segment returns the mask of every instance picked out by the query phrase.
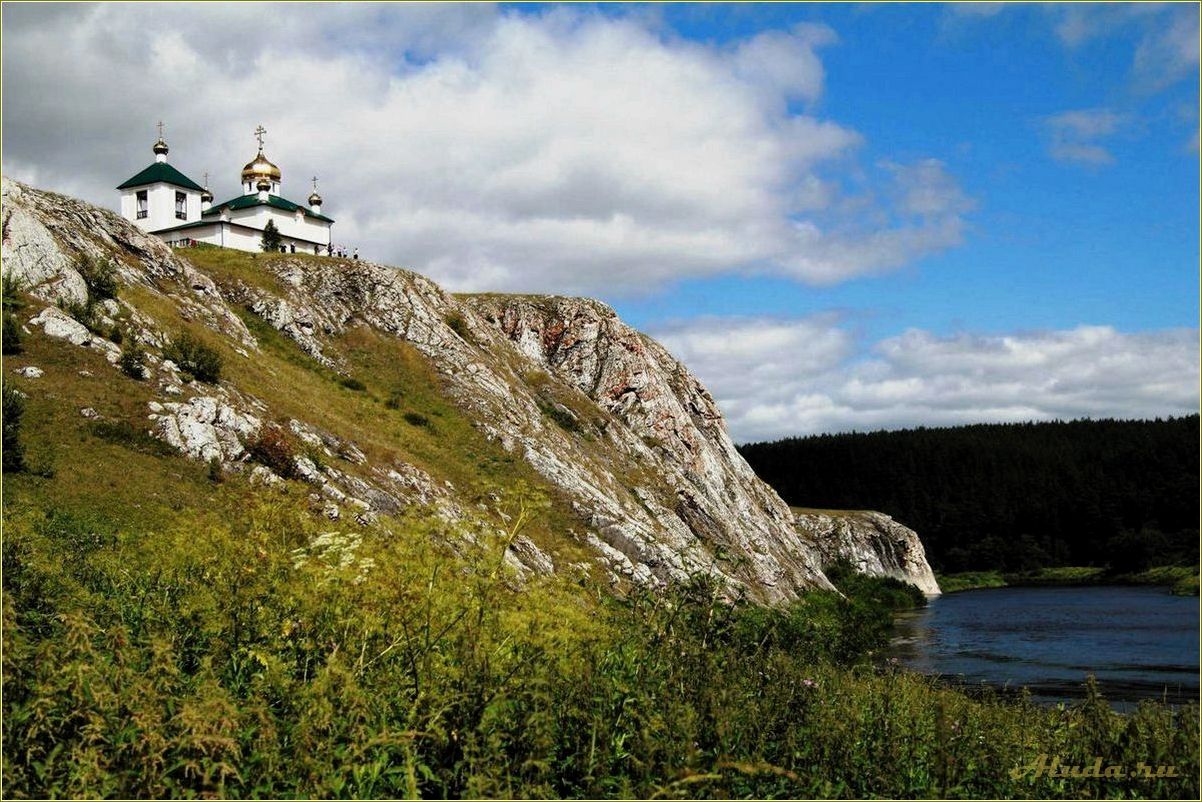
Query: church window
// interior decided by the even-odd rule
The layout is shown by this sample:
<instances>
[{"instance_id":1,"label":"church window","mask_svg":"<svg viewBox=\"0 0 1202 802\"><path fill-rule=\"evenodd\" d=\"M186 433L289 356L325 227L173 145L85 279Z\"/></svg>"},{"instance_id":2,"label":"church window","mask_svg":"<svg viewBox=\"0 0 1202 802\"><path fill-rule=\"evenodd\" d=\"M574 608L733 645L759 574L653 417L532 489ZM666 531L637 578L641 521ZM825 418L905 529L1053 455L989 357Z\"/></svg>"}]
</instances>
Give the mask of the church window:
<instances>
[{"instance_id":1,"label":"church window","mask_svg":"<svg viewBox=\"0 0 1202 802\"><path fill-rule=\"evenodd\" d=\"M136 192L136 215L137 219L143 219L148 217L148 190L144 190Z\"/></svg>"},{"instance_id":2,"label":"church window","mask_svg":"<svg viewBox=\"0 0 1202 802\"><path fill-rule=\"evenodd\" d=\"M185 193L176 191L175 196L175 215L177 219L186 219L186 199L187 197Z\"/></svg>"}]
</instances>

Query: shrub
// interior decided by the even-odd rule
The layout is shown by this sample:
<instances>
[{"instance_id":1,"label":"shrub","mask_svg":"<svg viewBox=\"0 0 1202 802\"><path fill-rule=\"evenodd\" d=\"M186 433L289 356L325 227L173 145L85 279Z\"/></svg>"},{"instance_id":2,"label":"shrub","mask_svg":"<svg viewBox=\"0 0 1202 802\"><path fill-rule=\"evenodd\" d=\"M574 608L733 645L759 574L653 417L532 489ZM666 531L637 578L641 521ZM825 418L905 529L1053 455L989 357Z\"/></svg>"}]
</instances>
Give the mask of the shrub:
<instances>
[{"instance_id":1,"label":"shrub","mask_svg":"<svg viewBox=\"0 0 1202 802\"><path fill-rule=\"evenodd\" d=\"M101 261L85 255L80 257L76 264L76 269L83 279L85 283L90 301L109 299L117 297L118 289L115 266L111 260L105 260Z\"/></svg>"},{"instance_id":2,"label":"shrub","mask_svg":"<svg viewBox=\"0 0 1202 802\"><path fill-rule=\"evenodd\" d=\"M248 454L252 460L269 468L284 479L295 478L296 474L295 459L296 449L291 437L281 426L270 424L263 428L257 437L251 441L247 447Z\"/></svg>"},{"instance_id":3,"label":"shrub","mask_svg":"<svg viewBox=\"0 0 1202 802\"><path fill-rule=\"evenodd\" d=\"M140 380L145 379L145 354L136 342L132 341L121 353L118 364L123 373L133 379Z\"/></svg>"},{"instance_id":4,"label":"shrub","mask_svg":"<svg viewBox=\"0 0 1202 802\"><path fill-rule=\"evenodd\" d=\"M124 340L124 332L119 324L113 324L110 328L108 334L108 339L116 345L121 345Z\"/></svg>"},{"instance_id":5,"label":"shrub","mask_svg":"<svg viewBox=\"0 0 1202 802\"><path fill-rule=\"evenodd\" d=\"M22 351L21 334L21 327L15 316L6 309L3 311L3 321L2 340L3 346L2 351L4 355L18 354Z\"/></svg>"},{"instance_id":6,"label":"shrub","mask_svg":"<svg viewBox=\"0 0 1202 802\"><path fill-rule=\"evenodd\" d=\"M172 446L154 436L143 428L136 426L125 420L116 421L94 421L91 426L92 433L100 439L140 453L149 454L153 456L170 456L178 453Z\"/></svg>"},{"instance_id":7,"label":"shrub","mask_svg":"<svg viewBox=\"0 0 1202 802\"><path fill-rule=\"evenodd\" d=\"M218 457L214 456L209 458L207 473L209 480L214 483L220 483L224 480L221 462Z\"/></svg>"},{"instance_id":8,"label":"shrub","mask_svg":"<svg viewBox=\"0 0 1202 802\"><path fill-rule=\"evenodd\" d=\"M569 432L579 432L581 428L580 422L577 416L563 405L553 400L539 398L538 403L541 410L546 415L561 428Z\"/></svg>"},{"instance_id":9,"label":"shrub","mask_svg":"<svg viewBox=\"0 0 1202 802\"><path fill-rule=\"evenodd\" d=\"M20 296L24 289L24 282L10 270L0 278L0 287L2 287L2 302L4 311L15 311L20 309L25 305Z\"/></svg>"},{"instance_id":10,"label":"shrub","mask_svg":"<svg viewBox=\"0 0 1202 802\"><path fill-rule=\"evenodd\" d=\"M260 244L262 250L266 252L279 252L281 241L280 233L273 220L269 220L264 228Z\"/></svg>"},{"instance_id":11,"label":"shrub","mask_svg":"<svg viewBox=\"0 0 1202 802\"><path fill-rule=\"evenodd\" d=\"M60 299L57 306L71 317L94 333L99 334L96 318L94 301L90 296L83 302Z\"/></svg>"},{"instance_id":12,"label":"shrub","mask_svg":"<svg viewBox=\"0 0 1202 802\"><path fill-rule=\"evenodd\" d=\"M454 312L447 315L444 319L447 325L458 335L465 340L469 339L470 334L468 325L464 317L459 312Z\"/></svg>"},{"instance_id":13,"label":"shrub","mask_svg":"<svg viewBox=\"0 0 1202 802\"><path fill-rule=\"evenodd\" d=\"M25 409L25 398L6 381L3 386L3 400L2 404L3 418L3 435L2 440L4 472L19 472L26 468L23 445L20 440L22 421Z\"/></svg>"},{"instance_id":14,"label":"shrub","mask_svg":"<svg viewBox=\"0 0 1202 802\"><path fill-rule=\"evenodd\" d=\"M217 351L201 342L185 331L173 339L164 349L164 356L177 364L181 370L206 383L214 384L219 382L223 360Z\"/></svg>"},{"instance_id":15,"label":"shrub","mask_svg":"<svg viewBox=\"0 0 1202 802\"><path fill-rule=\"evenodd\" d=\"M430 421L428 417L418 412L409 411L403 414L404 420L413 426L426 427L430 427Z\"/></svg>"},{"instance_id":16,"label":"shrub","mask_svg":"<svg viewBox=\"0 0 1202 802\"><path fill-rule=\"evenodd\" d=\"M353 377L340 377L338 381L340 385L348 389L359 392L366 390L366 385L361 381Z\"/></svg>"},{"instance_id":17,"label":"shrub","mask_svg":"<svg viewBox=\"0 0 1202 802\"><path fill-rule=\"evenodd\" d=\"M395 410L401 407L403 399L403 392L399 390L393 390L390 394L385 402L386 408Z\"/></svg>"}]
</instances>

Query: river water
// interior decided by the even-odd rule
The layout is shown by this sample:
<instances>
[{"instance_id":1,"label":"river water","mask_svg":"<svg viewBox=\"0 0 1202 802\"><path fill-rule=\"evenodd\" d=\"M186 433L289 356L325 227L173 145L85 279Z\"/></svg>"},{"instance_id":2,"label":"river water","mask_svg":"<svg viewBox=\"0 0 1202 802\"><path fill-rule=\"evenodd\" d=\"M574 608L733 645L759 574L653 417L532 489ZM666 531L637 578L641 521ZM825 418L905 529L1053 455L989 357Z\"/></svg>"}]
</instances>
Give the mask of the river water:
<instances>
[{"instance_id":1,"label":"river water","mask_svg":"<svg viewBox=\"0 0 1202 802\"><path fill-rule=\"evenodd\" d=\"M894 637L887 654L910 669L968 684L1030 690L1035 701L1054 702L1080 698L1085 675L1094 673L1105 697L1118 709L1128 709L1144 697L1178 703L1199 698L1199 599L1173 596L1163 587L1108 586L1078 587L1022 587L963 591L934 598L926 607L897 615Z\"/></svg>"}]
</instances>

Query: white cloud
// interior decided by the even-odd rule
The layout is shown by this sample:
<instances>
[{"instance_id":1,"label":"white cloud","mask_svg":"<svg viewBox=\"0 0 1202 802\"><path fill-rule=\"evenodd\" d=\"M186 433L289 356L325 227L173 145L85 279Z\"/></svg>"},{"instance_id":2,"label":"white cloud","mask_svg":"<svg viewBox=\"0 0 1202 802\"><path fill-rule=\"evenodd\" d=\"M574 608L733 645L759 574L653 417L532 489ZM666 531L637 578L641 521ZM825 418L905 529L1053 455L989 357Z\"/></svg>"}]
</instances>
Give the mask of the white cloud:
<instances>
[{"instance_id":1,"label":"white cloud","mask_svg":"<svg viewBox=\"0 0 1202 802\"><path fill-rule=\"evenodd\" d=\"M555 8L536 17L487 7L372 4L260 6L246 3L4 7L3 99L6 171L36 176L43 185L112 206L114 186L148 162L154 121L165 119L172 162L195 178L209 170L218 196L235 194L238 169L254 154L250 131L261 121L268 130L268 155L284 169L284 195L304 197L311 174L318 173L337 241L356 245L367 257L420 269L453 287L569 292L646 291L676 279L739 271L772 272L803 281L828 283L890 269L962 241L964 203L922 210L909 195L889 195L889 185L936 180L935 194L956 195L955 180L937 163L919 161L917 174L885 168L878 196L870 210L885 222L869 228L843 212L842 180L863 137L840 123L789 110L788 100L819 100L825 74L817 50L834 43L834 33L824 26L804 25L722 46L699 44L660 34L638 16L617 19L574 8Z\"/></svg>"},{"instance_id":2,"label":"white cloud","mask_svg":"<svg viewBox=\"0 0 1202 802\"><path fill-rule=\"evenodd\" d=\"M945 337L915 329L873 344L867 357L856 357L856 339L835 316L799 319L711 318L662 329L656 336L708 385L724 411L736 440L745 441L828 431L1092 417L1144 417L1196 413L1199 403L1198 330L1179 329L1127 334L1105 326L1080 326L1072 329L999 335L959 334Z\"/></svg>"},{"instance_id":3,"label":"white cloud","mask_svg":"<svg viewBox=\"0 0 1202 802\"><path fill-rule=\"evenodd\" d=\"M1095 165L1112 164L1115 158L1099 141L1111 136L1128 122L1126 117L1107 109L1084 109L1066 111L1047 118L1045 122L1049 137L1049 154L1058 161Z\"/></svg>"}]
</instances>

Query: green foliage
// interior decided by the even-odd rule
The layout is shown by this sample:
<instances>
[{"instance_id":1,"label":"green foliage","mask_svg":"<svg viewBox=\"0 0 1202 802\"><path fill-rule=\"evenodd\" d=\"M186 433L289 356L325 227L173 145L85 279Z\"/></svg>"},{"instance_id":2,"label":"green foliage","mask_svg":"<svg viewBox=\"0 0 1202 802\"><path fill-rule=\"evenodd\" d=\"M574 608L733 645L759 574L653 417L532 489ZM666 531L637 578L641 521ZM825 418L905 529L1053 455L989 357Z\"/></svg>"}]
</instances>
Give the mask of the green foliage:
<instances>
[{"instance_id":1,"label":"green foliage","mask_svg":"<svg viewBox=\"0 0 1202 802\"><path fill-rule=\"evenodd\" d=\"M2 288L2 298L3 310L7 312L17 311L24 307L24 302L21 296L25 289L24 282L10 270L0 276L0 288Z\"/></svg>"},{"instance_id":2,"label":"green foliage","mask_svg":"<svg viewBox=\"0 0 1202 802\"><path fill-rule=\"evenodd\" d=\"M115 421L96 421L91 424L91 430L94 435L102 440L142 453L157 456L171 456L178 452L165 442L155 437L142 427L136 426L125 420Z\"/></svg>"},{"instance_id":3,"label":"green foliage","mask_svg":"<svg viewBox=\"0 0 1202 802\"><path fill-rule=\"evenodd\" d=\"M217 456L212 456L208 461L207 475L210 482L216 484L220 483L224 480L221 461Z\"/></svg>"},{"instance_id":4,"label":"green foliage","mask_svg":"<svg viewBox=\"0 0 1202 802\"><path fill-rule=\"evenodd\" d=\"M502 554L541 504L520 492L506 501L511 523L503 534L478 529L459 556L431 544L447 538L468 542L432 516L385 521L385 528L335 532L284 497L255 503L227 519L187 520L154 535L118 525L102 515L59 508L11 513L4 541L4 796L33 797L601 798L678 797L1165 797L1197 797L1198 709L1145 704L1129 715L1115 714L1092 686L1079 705L1055 708L993 698L975 699L912 674L874 670L852 653L855 600L818 592L779 610L726 599L724 588L702 575L663 592L591 597L565 578L534 579L516 592ZM1072 765L1153 763L1178 766L1178 777L1153 780L1013 777L1042 753Z\"/></svg>"},{"instance_id":5,"label":"green foliage","mask_svg":"<svg viewBox=\"0 0 1202 802\"><path fill-rule=\"evenodd\" d=\"M361 392L366 390L366 385L360 380L354 377L340 377L338 381L341 386L356 392Z\"/></svg>"},{"instance_id":6,"label":"green foliage","mask_svg":"<svg viewBox=\"0 0 1202 802\"><path fill-rule=\"evenodd\" d=\"M22 353L21 333L21 327L15 316L7 308L3 312L2 349L3 355L10 355Z\"/></svg>"},{"instance_id":7,"label":"green foliage","mask_svg":"<svg viewBox=\"0 0 1202 802\"><path fill-rule=\"evenodd\" d=\"M4 381L2 407L3 415L2 432L3 472L19 472L26 468L24 449L21 439L22 420L25 410L25 399L8 381Z\"/></svg>"},{"instance_id":8,"label":"green foliage","mask_svg":"<svg viewBox=\"0 0 1202 802\"><path fill-rule=\"evenodd\" d=\"M740 446L752 468L791 504L830 508L882 510L920 533L929 560L939 572L993 571L1024 573L1052 566L1096 566L1128 571L1151 565L1198 565L1199 415L1185 417L1139 421L1097 420L1016 424L995 424L885 432L825 435Z\"/></svg>"},{"instance_id":9,"label":"green foliage","mask_svg":"<svg viewBox=\"0 0 1202 802\"><path fill-rule=\"evenodd\" d=\"M115 265L110 259L99 260L87 255L79 256L76 265L76 269L85 282L90 306L99 300L111 299L116 298L118 293L117 272Z\"/></svg>"},{"instance_id":10,"label":"green foliage","mask_svg":"<svg viewBox=\"0 0 1202 802\"><path fill-rule=\"evenodd\" d=\"M84 302L62 299L58 300L58 306L71 317L91 331L96 334L101 334L97 317L94 299L90 295Z\"/></svg>"},{"instance_id":11,"label":"green foliage","mask_svg":"<svg viewBox=\"0 0 1202 802\"><path fill-rule=\"evenodd\" d=\"M430 427L431 423L428 417L421 413L410 411L403 414L403 419L411 425L419 427Z\"/></svg>"},{"instance_id":12,"label":"green foliage","mask_svg":"<svg viewBox=\"0 0 1202 802\"><path fill-rule=\"evenodd\" d=\"M212 384L218 383L221 375L222 358L216 350L206 345L186 331L175 337L163 350L164 356L177 364L181 370L198 380Z\"/></svg>"},{"instance_id":13,"label":"green foliage","mask_svg":"<svg viewBox=\"0 0 1202 802\"><path fill-rule=\"evenodd\" d=\"M578 417L566 407L553 400L545 399L541 396L536 396L541 411L562 429L569 432L579 432L582 428Z\"/></svg>"},{"instance_id":14,"label":"green foliage","mask_svg":"<svg viewBox=\"0 0 1202 802\"><path fill-rule=\"evenodd\" d=\"M445 318L446 324L459 336L465 340L470 340L470 333L468 325L463 315L457 312L449 313Z\"/></svg>"},{"instance_id":15,"label":"green foliage","mask_svg":"<svg viewBox=\"0 0 1202 802\"><path fill-rule=\"evenodd\" d=\"M280 233L273 220L269 220L264 228L260 243L262 251L269 252L278 252L280 248L281 238Z\"/></svg>"},{"instance_id":16,"label":"green foliage","mask_svg":"<svg viewBox=\"0 0 1202 802\"><path fill-rule=\"evenodd\" d=\"M386 408L394 410L400 409L401 408L404 397L403 391L398 389L391 392L385 402Z\"/></svg>"},{"instance_id":17,"label":"green foliage","mask_svg":"<svg viewBox=\"0 0 1202 802\"><path fill-rule=\"evenodd\" d=\"M136 341L131 340L128 346L124 348L118 362L119 367L126 376L140 381L145 378L145 354Z\"/></svg>"},{"instance_id":18,"label":"green foliage","mask_svg":"<svg viewBox=\"0 0 1202 802\"><path fill-rule=\"evenodd\" d=\"M260 432L257 437L247 445L247 450L252 460L269 468L282 478L288 479L296 476L295 458L297 449L294 440L284 428L274 424L267 424Z\"/></svg>"}]
</instances>

